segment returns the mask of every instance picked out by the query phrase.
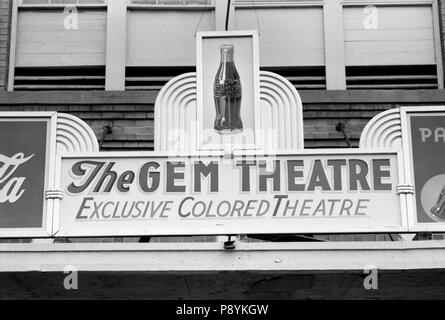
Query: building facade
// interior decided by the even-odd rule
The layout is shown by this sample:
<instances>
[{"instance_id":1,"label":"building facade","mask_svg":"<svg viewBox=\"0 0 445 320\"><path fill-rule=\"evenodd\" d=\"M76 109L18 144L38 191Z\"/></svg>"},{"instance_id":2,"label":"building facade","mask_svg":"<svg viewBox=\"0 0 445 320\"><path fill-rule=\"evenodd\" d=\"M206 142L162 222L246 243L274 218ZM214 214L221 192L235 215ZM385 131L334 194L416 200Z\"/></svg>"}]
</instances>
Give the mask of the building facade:
<instances>
[{"instance_id":1,"label":"building facade","mask_svg":"<svg viewBox=\"0 0 445 320\"><path fill-rule=\"evenodd\" d=\"M78 116L93 128L102 151L145 151L154 149L154 106L156 98L163 85L176 76L196 70L195 35L197 31L258 30L260 37L260 68L283 75L296 87L303 101L305 148L334 148L357 147L362 130L371 118L383 111L402 106L444 105L445 101L444 78L445 5L442 0L310 0L306 1L188 0L0 0L0 111L58 111ZM370 235L320 236L319 240L395 240L390 235ZM250 295L238 297L271 297L267 292L277 284L270 284ZM443 276L436 273L432 275L420 274L419 283L443 280ZM355 282L334 269L331 282ZM304 297L304 292L297 293L289 288L282 291L283 298ZM342 293L344 297L377 297L353 290ZM101 239L105 242L138 242L138 238ZM313 286L314 297L323 296L323 286ZM404 287L405 275L398 278L396 286ZM218 261L220 253L212 247L211 255ZM386 291L382 296L397 297L397 293ZM90 249L78 259L87 261ZM413 290L400 297L411 297L417 294ZM139 275L131 275L128 281L138 281ZM388 262L388 269L397 270L398 266ZM396 256L404 248L393 247ZM4 278L6 284L14 287L14 282ZM432 291L433 296L439 296L440 288ZM133 293L136 297L148 293L142 291ZM195 297L208 297L213 293L209 292ZM252 276L251 283L259 281L259 277ZM322 274L312 279L324 281ZM49 298L56 295L54 291L48 293ZM420 265L413 265L413 269L421 269ZM118 281L111 276L107 281ZM162 285L163 279L154 279ZM113 263L120 257L110 258ZM341 270L350 270L342 265ZM335 251L334 247L324 249Z\"/></svg>"}]
</instances>

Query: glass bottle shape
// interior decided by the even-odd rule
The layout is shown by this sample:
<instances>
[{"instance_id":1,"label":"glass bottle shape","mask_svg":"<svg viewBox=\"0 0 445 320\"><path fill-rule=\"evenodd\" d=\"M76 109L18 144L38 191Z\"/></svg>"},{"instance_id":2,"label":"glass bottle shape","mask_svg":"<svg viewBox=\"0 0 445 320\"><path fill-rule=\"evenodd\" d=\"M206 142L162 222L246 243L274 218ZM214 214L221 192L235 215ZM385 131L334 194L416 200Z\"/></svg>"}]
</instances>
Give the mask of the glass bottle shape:
<instances>
[{"instance_id":1,"label":"glass bottle shape","mask_svg":"<svg viewBox=\"0 0 445 320\"><path fill-rule=\"evenodd\" d=\"M430 212L436 217L440 219L445 219L445 185L441 190L437 200L435 204L431 209Z\"/></svg>"},{"instance_id":2,"label":"glass bottle shape","mask_svg":"<svg viewBox=\"0 0 445 320\"><path fill-rule=\"evenodd\" d=\"M240 115L242 96L242 87L240 78L234 62L234 46L226 44L220 46L220 54L221 58L219 67L215 78L214 87L214 99L216 112L216 116L214 124L214 129L220 134L235 134L243 132L243 123Z\"/></svg>"}]
</instances>

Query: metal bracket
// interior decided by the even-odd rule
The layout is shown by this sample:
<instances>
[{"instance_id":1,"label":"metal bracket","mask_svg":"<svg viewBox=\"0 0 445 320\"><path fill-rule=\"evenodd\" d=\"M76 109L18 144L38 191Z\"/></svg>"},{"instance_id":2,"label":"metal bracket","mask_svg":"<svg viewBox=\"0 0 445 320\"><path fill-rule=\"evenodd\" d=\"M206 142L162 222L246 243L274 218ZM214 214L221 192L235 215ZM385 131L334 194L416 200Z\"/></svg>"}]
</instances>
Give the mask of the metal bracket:
<instances>
[{"instance_id":1,"label":"metal bracket","mask_svg":"<svg viewBox=\"0 0 445 320\"><path fill-rule=\"evenodd\" d=\"M63 197L63 191L61 190L47 190L45 193L45 198L46 200L53 199L57 199L61 200Z\"/></svg>"},{"instance_id":2,"label":"metal bracket","mask_svg":"<svg viewBox=\"0 0 445 320\"><path fill-rule=\"evenodd\" d=\"M415 187L412 185L405 184L401 184L396 187L396 191L398 195L403 194L414 194L415 192Z\"/></svg>"},{"instance_id":3,"label":"metal bracket","mask_svg":"<svg viewBox=\"0 0 445 320\"><path fill-rule=\"evenodd\" d=\"M232 236L228 236L228 240L224 242L224 249L227 250L232 250L236 249L235 240L232 240Z\"/></svg>"}]
</instances>

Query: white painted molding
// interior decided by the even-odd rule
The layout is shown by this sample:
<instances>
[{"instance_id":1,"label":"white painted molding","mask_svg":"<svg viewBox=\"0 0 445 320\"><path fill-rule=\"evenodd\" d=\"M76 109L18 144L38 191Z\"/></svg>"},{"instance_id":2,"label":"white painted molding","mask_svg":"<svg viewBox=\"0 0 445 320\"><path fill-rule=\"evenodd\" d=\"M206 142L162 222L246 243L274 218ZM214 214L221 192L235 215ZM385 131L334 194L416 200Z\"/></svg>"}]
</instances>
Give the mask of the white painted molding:
<instances>
[{"instance_id":1,"label":"white painted molding","mask_svg":"<svg viewBox=\"0 0 445 320\"><path fill-rule=\"evenodd\" d=\"M237 248L229 252L223 249L222 243L133 243L129 244L109 243L31 244L0 244L0 272L62 272L67 264L67 259L81 271L134 271L157 272L174 271L183 272L234 271L308 271L315 272L364 270L371 262L381 270L400 270L433 269L437 270L445 268L445 241L416 241L412 242L328 242L306 243L247 243L237 242Z\"/></svg>"},{"instance_id":2,"label":"white painted molding","mask_svg":"<svg viewBox=\"0 0 445 320\"><path fill-rule=\"evenodd\" d=\"M197 152L197 134L196 73L186 73L171 80L163 87L158 96L155 105L155 151ZM304 148L303 112L301 99L295 87L285 78L277 74L270 72L260 71L260 104L261 126L263 135L262 139L267 145L268 151L293 150L300 150Z\"/></svg>"},{"instance_id":3,"label":"white painted molding","mask_svg":"<svg viewBox=\"0 0 445 320\"><path fill-rule=\"evenodd\" d=\"M70 152L99 152L99 147L97 139L92 129L82 120L70 114L58 113L57 117L56 142L56 149L58 154Z\"/></svg>"},{"instance_id":4,"label":"white painted molding","mask_svg":"<svg viewBox=\"0 0 445 320\"><path fill-rule=\"evenodd\" d=\"M368 122L363 131L360 140L360 149L402 149L402 138L401 123L400 108L395 109L391 109L381 113L376 116Z\"/></svg>"}]
</instances>

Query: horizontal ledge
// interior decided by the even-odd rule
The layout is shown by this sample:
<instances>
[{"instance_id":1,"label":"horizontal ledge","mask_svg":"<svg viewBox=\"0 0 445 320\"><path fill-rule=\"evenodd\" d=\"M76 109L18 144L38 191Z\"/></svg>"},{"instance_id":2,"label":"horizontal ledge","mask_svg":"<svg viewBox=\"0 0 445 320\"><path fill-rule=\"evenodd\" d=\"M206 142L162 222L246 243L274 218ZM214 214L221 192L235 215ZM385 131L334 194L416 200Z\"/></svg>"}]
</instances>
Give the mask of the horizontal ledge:
<instances>
[{"instance_id":1,"label":"horizontal ledge","mask_svg":"<svg viewBox=\"0 0 445 320\"><path fill-rule=\"evenodd\" d=\"M158 4L160 5L152 4L128 4L127 6L128 10L176 10L180 11L181 10L185 11L187 10L200 11L209 10L207 11L215 10L215 6L213 5L204 5L206 4L200 5L198 4L194 5L190 5L184 4L186 5L170 4Z\"/></svg>"},{"instance_id":2,"label":"horizontal ledge","mask_svg":"<svg viewBox=\"0 0 445 320\"><path fill-rule=\"evenodd\" d=\"M132 91L149 90L161 90L162 88L162 86L138 86L128 85L127 87L126 85L126 90L128 91Z\"/></svg>"},{"instance_id":3,"label":"horizontal ledge","mask_svg":"<svg viewBox=\"0 0 445 320\"><path fill-rule=\"evenodd\" d=\"M40 80L44 81L49 80L53 81L56 80L104 80L106 76L86 76L88 75L81 76L83 75L77 76L34 76L30 75L32 76L15 76L14 80L17 81L33 81Z\"/></svg>"},{"instance_id":4,"label":"horizontal ledge","mask_svg":"<svg viewBox=\"0 0 445 320\"><path fill-rule=\"evenodd\" d=\"M92 4L83 3L85 4L79 4L67 3L65 4L19 4L18 7L19 10L30 10L34 9L45 10L58 10L63 9L67 7L74 7L82 9L107 9L107 5L98 3L96 4L90 3Z\"/></svg>"},{"instance_id":5,"label":"horizontal ledge","mask_svg":"<svg viewBox=\"0 0 445 320\"><path fill-rule=\"evenodd\" d=\"M433 89L422 89L420 90L312 90L308 91L302 90L299 91L303 104L318 103L341 104L343 103L352 104L356 103L361 104L386 103L406 104L417 103L415 104L426 103L441 103L445 102L445 90Z\"/></svg>"},{"instance_id":6,"label":"horizontal ledge","mask_svg":"<svg viewBox=\"0 0 445 320\"><path fill-rule=\"evenodd\" d=\"M369 76L363 75L365 76L348 76L346 77L347 81L359 81L380 80L410 80L414 79L419 80L436 80L438 76L434 75L400 75L378 76Z\"/></svg>"},{"instance_id":7,"label":"horizontal ledge","mask_svg":"<svg viewBox=\"0 0 445 320\"><path fill-rule=\"evenodd\" d=\"M155 76L153 77L126 77L125 80L126 81L132 82L137 81L135 82L150 81L168 81L174 78L173 76L167 77L159 77Z\"/></svg>"},{"instance_id":8,"label":"horizontal ledge","mask_svg":"<svg viewBox=\"0 0 445 320\"><path fill-rule=\"evenodd\" d=\"M28 92L22 92L16 91L14 92L0 92L0 108L2 104L11 105L25 105L29 104L34 105L47 105L56 104L54 105L66 104L70 105L77 104L85 104L89 105L94 104L154 104L159 91L134 91L130 92L126 91L50 91Z\"/></svg>"},{"instance_id":9,"label":"horizontal ledge","mask_svg":"<svg viewBox=\"0 0 445 320\"><path fill-rule=\"evenodd\" d=\"M223 242L191 242L187 243L181 242L155 243L93 243L95 242L83 243L8 243L0 244L0 254L3 252L74 252L121 251L224 251L228 252L247 251L327 251L376 250L412 250L441 249L445 250L445 240L430 240L426 241L386 241L324 242L280 242L236 242L236 250L223 250Z\"/></svg>"},{"instance_id":10,"label":"horizontal ledge","mask_svg":"<svg viewBox=\"0 0 445 320\"><path fill-rule=\"evenodd\" d=\"M433 4L433 0L368 0L365 5L361 0L342 0L342 3L343 7L358 6L362 7L368 5L390 6L403 6L424 5L431 5Z\"/></svg>"},{"instance_id":11,"label":"horizontal ledge","mask_svg":"<svg viewBox=\"0 0 445 320\"><path fill-rule=\"evenodd\" d=\"M279 1L281 2L267 1L263 2L249 1L243 0L245 1L235 1L234 5L235 9L244 9L267 8L280 8L297 7L295 8L302 7L323 7L325 1L321 0L309 0L294 2L296 1Z\"/></svg>"},{"instance_id":12,"label":"horizontal ledge","mask_svg":"<svg viewBox=\"0 0 445 320\"><path fill-rule=\"evenodd\" d=\"M349 271L362 270L373 267L382 270L414 270L445 269L445 241L424 241L422 242L377 242L349 243L341 242L327 243L236 243L237 248L233 250L224 250L221 243L182 243L114 244L94 243L70 244L10 244L0 245L0 272L22 272L37 271L44 272L63 271L68 262L80 271L133 271L158 272L184 272L241 271Z\"/></svg>"},{"instance_id":13,"label":"horizontal ledge","mask_svg":"<svg viewBox=\"0 0 445 320\"><path fill-rule=\"evenodd\" d=\"M29 104L33 105L70 104L149 104L154 104L159 91L64 91L16 92L0 92L0 105L25 105ZM426 89L422 90L314 90L299 90L303 104L327 103L325 104L353 104L394 103L398 104L445 103L445 90L431 89L433 90Z\"/></svg>"},{"instance_id":14,"label":"horizontal ledge","mask_svg":"<svg viewBox=\"0 0 445 320\"><path fill-rule=\"evenodd\" d=\"M15 90L16 89L29 90L52 90L61 89L65 90L68 88L79 90L81 89L86 90L84 89L95 90L103 90L105 89L105 85L56 85L48 85L38 84L36 85L14 85Z\"/></svg>"},{"instance_id":15,"label":"horizontal ledge","mask_svg":"<svg viewBox=\"0 0 445 320\"><path fill-rule=\"evenodd\" d=\"M432 89L437 88L437 84L347 84L347 88L350 89L364 89L368 88L377 89L379 88L384 89L398 88L415 89Z\"/></svg>"}]
</instances>

